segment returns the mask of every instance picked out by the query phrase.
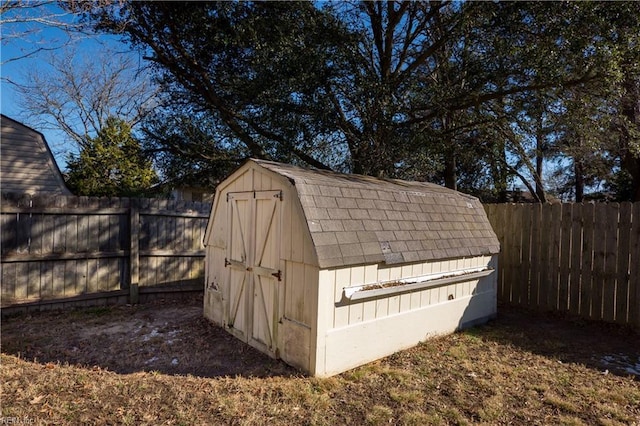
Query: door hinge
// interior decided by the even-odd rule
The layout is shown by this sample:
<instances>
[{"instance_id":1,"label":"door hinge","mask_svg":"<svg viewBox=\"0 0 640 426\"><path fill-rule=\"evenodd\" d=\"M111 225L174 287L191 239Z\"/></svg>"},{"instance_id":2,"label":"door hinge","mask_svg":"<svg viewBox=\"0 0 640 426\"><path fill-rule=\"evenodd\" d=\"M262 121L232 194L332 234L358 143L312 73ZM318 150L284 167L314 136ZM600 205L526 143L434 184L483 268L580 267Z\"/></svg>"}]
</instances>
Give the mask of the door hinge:
<instances>
[{"instance_id":1,"label":"door hinge","mask_svg":"<svg viewBox=\"0 0 640 426\"><path fill-rule=\"evenodd\" d=\"M226 267L230 265L231 265L231 261L230 263L229 261L225 256L224 262L224 266Z\"/></svg>"},{"instance_id":2,"label":"door hinge","mask_svg":"<svg viewBox=\"0 0 640 426\"><path fill-rule=\"evenodd\" d=\"M275 277L280 281L282 280L282 275L281 270L278 270L277 272L270 274Z\"/></svg>"},{"instance_id":3,"label":"door hinge","mask_svg":"<svg viewBox=\"0 0 640 426\"><path fill-rule=\"evenodd\" d=\"M277 194L274 195L274 197L279 199L281 202L283 199L283 193L281 189Z\"/></svg>"}]
</instances>

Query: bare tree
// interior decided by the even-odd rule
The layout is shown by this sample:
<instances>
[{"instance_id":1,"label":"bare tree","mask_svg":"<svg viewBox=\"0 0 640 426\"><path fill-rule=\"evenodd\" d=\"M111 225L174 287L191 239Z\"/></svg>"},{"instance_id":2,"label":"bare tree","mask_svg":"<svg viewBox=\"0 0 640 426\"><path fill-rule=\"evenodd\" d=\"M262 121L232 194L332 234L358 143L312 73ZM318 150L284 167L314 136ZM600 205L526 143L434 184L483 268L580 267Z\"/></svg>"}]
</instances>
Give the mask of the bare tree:
<instances>
[{"instance_id":1,"label":"bare tree","mask_svg":"<svg viewBox=\"0 0 640 426\"><path fill-rule=\"evenodd\" d=\"M18 102L25 113L29 122L41 129L62 130L79 150L84 147L88 138L96 135L104 126L109 117L117 117L133 128L137 125L150 109L157 105L157 92L149 74L140 67L136 57L129 52L119 53L100 47L101 50L81 54L70 48L65 49L63 55L51 54L48 62L49 70L38 69L28 72L23 83L15 85L21 96Z\"/></svg>"},{"instance_id":2,"label":"bare tree","mask_svg":"<svg viewBox=\"0 0 640 426\"><path fill-rule=\"evenodd\" d=\"M2 45L4 52L0 61L1 65L32 57L42 52L55 50L68 45L84 34L76 14L58 7L58 2L47 0L40 1L34 0L0 0L0 26L2 33ZM6 54L6 47L18 40L24 42L21 48ZM45 35L43 31L56 28L55 38L50 31Z\"/></svg>"}]
</instances>

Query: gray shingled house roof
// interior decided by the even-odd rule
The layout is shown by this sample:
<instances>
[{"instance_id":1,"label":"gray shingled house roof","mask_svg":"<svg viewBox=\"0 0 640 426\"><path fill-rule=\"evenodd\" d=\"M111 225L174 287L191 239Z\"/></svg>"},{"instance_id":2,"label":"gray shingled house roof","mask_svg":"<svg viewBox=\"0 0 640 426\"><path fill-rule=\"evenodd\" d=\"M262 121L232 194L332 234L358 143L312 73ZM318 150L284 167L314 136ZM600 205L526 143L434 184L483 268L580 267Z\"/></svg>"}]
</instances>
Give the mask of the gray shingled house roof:
<instances>
[{"instance_id":1,"label":"gray shingled house roof","mask_svg":"<svg viewBox=\"0 0 640 426\"><path fill-rule=\"evenodd\" d=\"M304 168L261 160L252 160L262 167L287 178L296 188L316 250L319 266L323 268L383 262L387 264L394 264L494 254L499 252L499 243L482 206L477 198L430 183L383 179Z\"/></svg>"}]
</instances>

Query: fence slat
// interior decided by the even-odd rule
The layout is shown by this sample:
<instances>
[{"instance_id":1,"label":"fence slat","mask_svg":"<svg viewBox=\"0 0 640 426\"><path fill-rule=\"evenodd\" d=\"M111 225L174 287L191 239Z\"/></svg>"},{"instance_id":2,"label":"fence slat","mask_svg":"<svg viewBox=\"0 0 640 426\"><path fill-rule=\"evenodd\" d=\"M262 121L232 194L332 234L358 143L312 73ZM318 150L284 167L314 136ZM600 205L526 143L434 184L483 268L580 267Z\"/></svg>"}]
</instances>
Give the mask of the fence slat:
<instances>
[{"instance_id":1,"label":"fence slat","mask_svg":"<svg viewBox=\"0 0 640 426\"><path fill-rule=\"evenodd\" d=\"M542 209L540 204L533 204L531 211L532 234L531 253L531 260L532 266L531 270L530 293L530 301L529 306L534 307L538 306L540 295L540 286L541 238L541 231Z\"/></svg>"},{"instance_id":2,"label":"fence slat","mask_svg":"<svg viewBox=\"0 0 640 426\"><path fill-rule=\"evenodd\" d=\"M14 295L17 300L28 298L28 290L29 268L29 264L16 264L15 290Z\"/></svg>"},{"instance_id":3,"label":"fence slat","mask_svg":"<svg viewBox=\"0 0 640 426\"><path fill-rule=\"evenodd\" d=\"M604 205L605 213L605 229L606 237L604 257L604 269L602 273L603 278L602 283L602 318L606 321L612 322L615 320L616 286L617 249L618 233L618 223L619 205L615 203Z\"/></svg>"},{"instance_id":4,"label":"fence slat","mask_svg":"<svg viewBox=\"0 0 640 426\"><path fill-rule=\"evenodd\" d=\"M522 204L515 204L513 210L514 220L513 220L511 229L513 234L513 251L514 267L512 268L511 275L512 279L516 284L513 299L518 303L522 303L523 298L523 294L528 293L528 282L520 280L520 270L522 267L522 231L523 211Z\"/></svg>"},{"instance_id":5,"label":"fence slat","mask_svg":"<svg viewBox=\"0 0 640 426\"><path fill-rule=\"evenodd\" d=\"M11 264L2 264L1 277L3 285L0 294L3 300L7 299L11 300L15 299L15 286L16 266Z\"/></svg>"},{"instance_id":6,"label":"fence slat","mask_svg":"<svg viewBox=\"0 0 640 426\"><path fill-rule=\"evenodd\" d=\"M31 239L29 247L30 249L30 253L37 254L43 253L42 247L43 231L44 227L43 220L43 215L39 214L32 214L31 217Z\"/></svg>"},{"instance_id":7,"label":"fence slat","mask_svg":"<svg viewBox=\"0 0 640 426\"><path fill-rule=\"evenodd\" d=\"M16 238L16 233L19 229L18 225L19 223L19 214L3 214L0 218L0 247L3 255L7 253L10 253L15 250Z\"/></svg>"},{"instance_id":8,"label":"fence slat","mask_svg":"<svg viewBox=\"0 0 640 426\"><path fill-rule=\"evenodd\" d=\"M564 311L569 310L570 280L569 282L570 271L572 234L572 224L573 204L562 204L561 230L560 228L561 235L560 240L561 247L560 248L558 292L558 309Z\"/></svg>"},{"instance_id":9,"label":"fence slat","mask_svg":"<svg viewBox=\"0 0 640 426\"><path fill-rule=\"evenodd\" d=\"M630 323L640 328L640 201L633 204L632 215L632 228L630 234L630 256L629 291L630 296L629 311Z\"/></svg>"},{"instance_id":10,"label":"fence slat","mask_svg":"<svg viewBox=\"0 0 640 426\"><path fill-rule=\"evenodd\" d=\"M552 291L551 285L553 271L551 265L551 247L553 243L553 237L552 232L553 226L551 226L553 218L552 215L552 210L547 206L542 206L540 257L540 265L542 269L540 274L538 307L544 309L549 308L551 304L550 300Z\"/></svg>"},{"instance_id":11,"label":"fence slat","mask_svg":"<svg viewBox=\"0 0 640 426\"><path fill-rule=\"evenodd\" d=\"M504 225L503 241L504 241L503 255L504 261L504 271L503 275L504 283L504 298L511 303L514 303L513 296L514 288L517 284L513 279L512 271L514 267L513 246L513 228L512 223L514 218L513 211L513 205L506 205L501 219Z\"/></svg>"},{"instance_id":12,"label":"fence slat","mask_svg":"<svg viewBox=\"0 0 640 426\"><path fill-rule=\"evenodd\" d=\"M54 297L54 283L53 266L54 262L45 261L40 262L40 296L43 298L47 298L49 299Z\"/></svg>"},{"instance_id":13,"label":"fence slat","mask_svg":"<svg viewBox=\"0 0 640 426\"><path fill-rule=\"evenodd\" d=\"M132 200L130 209L129 224L130 242L129 240L130 250L130 255L129 262L130 266L129 273L129 295L131 303L138 303L139 291L140 278L139 274L140 270L140 258L139 254L140 250L141 228L140 223L139 204Z\"/></svg>"},{"instance_id":14,"label":"fence slat","mask_svg":"<svg viewBox=\"0 0 640 426\"><path fill-rule=\"evenodd\" d=\"M42 233L41 237L42 243L42 253L50 254L54 252L54 244L55 222L55 217L50 215L41 215L40 218L42 225Z\"/></svg>"},{"instance_id":15,"label":"fence slat","mask_svg":"<svg viewBox=\"0 0 640 426\"><path fill-rule=\"evenodd\" d=\"M27 213L18 214L14 215L6 215L9 216L16 216L17 221L16 228L16 253L20 254L24 254L29 253L29 248L31 236L31 214ZM3 245L3 253L5 248Z\"/></svg>"},{"instance_id":16,"label":"fence slat","mask_svg":"<svg viewBox=\"0 0 640 426\"><path fill-rule=\"evenodd\" d=\"M593 264L592 272L593 276L592 295L592 313L591 318L595 320L599 320L603 318L603 302L605 282L605 268L607 245L607 233L608 227L606 224L608 217L608 210L606 205L602 204L595 204L594 235L594 241Z\"/></svg>"},{"instance_id":17,"label":"fence slat","mask_svg":"<svg viewBox=\"0 0 640 426\"><path fill-rule=\"evenodd\" d=\"M521 294L521 304L526 306L530 304L531 290L531 282L530 278L531 266L531 243L532 229L531 206L523 204L522 207L522 217L521 221L522 231L522 235L521 244L522 242L521 266L519 276L520 283L523 283L523 290Z\"/></svg>"},{"instance_id":18,"label":"fence slat","mask_svg":"<svg viewBox=\"0 0 640 426\"><path fill-rule=\"evenodd\" d=\"M585 204L583 207L583 243L582 266L582 281L580 297L581 297L581 315L591 319L592 316L592 289L593 283L592 274L593 262L594 240L594 226L595 208L594 204Z\"/></svg>"},{"instance_id":19,"label":"fence slat","mask_svg":"<svg viewBox=\"0 0 640 426\"><path fill-rule=\"evenodd\" d=\"M29 277L27 285L27 298L40 298L40 281L41 279L39 262L28 262L29 269L28 274ZM2 284L4 287L4 280ZM3 267L5 266L3 263Z\"/></svg>"},{"instance_id":20,"label":"fence slat","mask_svg":"<svg viewBox=\"0 0 640 426\"><path fill-rule=\"evenodd\" d=\"M547 224L550 235L549 258L549 290L547 296L547 307L552 310L559 310L559 262L561 241L562 219L562 204L553 204L550 209L549 221Z\"/></svg>"},{"instance_id":21,"label":"fence slat","mask_svg":"<svg viewBox=\"0 0 640 426\"><path fill-rule=\"evenodd\" d=\"M500 207L505 207L492 204L485 206L488 218L501 244L501 249L498 255L497 286L497 297L502 300L506 300L504 296L505 281L504 278L504 253L505 249L504 244L504 229L502 226L501 215L504 215L504 208L497 209ZM195 240L195 233L193 227L191 227L191 243L193 248Z\"/></svg>"},{"instance_id":22,"label":"fence slat","mask_svg":"<svg viewBox=\"0 0 640 426\"><path fill-rule=\"evenodd\" d=\"M580 301L581 288L583 280L582 274L583 234L583 208L582 204L573 204L571 211L571 256L569 282L569 310L573 315L577 315L581 312Z\"/></svg>"},{"instance_id":23,"label":"fence slat","mask_svg":"<svg viewBox=\"0 0 640 426\"><path fill-rule=\"evenodd\" d=\"M78 294L89 293L88 279L89 273L88 264L88 260L82 259L76 261L76 272L75 293Z\"/></svg>"},{"instance_id":24,"label":"fence slat","mask_svg":"<svg viewBox=\"0 0 640 426\"><path fill-rule=\"evenodd\" d=\"M618 233L617 260L617 274L616 278L617 284L615 305L615 321L624 324L630 322L629 311L629 267L630 245L631 217L631 203L625 202L620 204L619 210Z\"/></svg>"}]
</instances>

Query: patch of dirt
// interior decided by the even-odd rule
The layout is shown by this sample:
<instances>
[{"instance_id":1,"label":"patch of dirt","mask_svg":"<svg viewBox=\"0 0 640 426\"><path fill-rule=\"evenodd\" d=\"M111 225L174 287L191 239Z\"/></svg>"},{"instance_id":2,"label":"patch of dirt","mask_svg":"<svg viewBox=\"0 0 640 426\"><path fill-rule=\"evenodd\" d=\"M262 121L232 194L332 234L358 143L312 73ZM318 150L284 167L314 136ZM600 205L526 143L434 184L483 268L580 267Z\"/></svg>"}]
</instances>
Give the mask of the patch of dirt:
<instances>
[{"instance_id":1,"label":"patch of dirt","mask_svg":"<svg viewBox=\"0 0 640 426\"><path fill-rule=\"evenodd\" d=\"M260 377L293 375L296 371L279 361L274 360L240 341L219 327L215 326L203 317L202 297L195 297L184 301L164 300L133 306L102 307L60 312L43 312L2 319L2 352L40 363L57 362L81 366L98 367L120 373L130 373L142 371L153 371L176 375L193 375L203 377L232 376L240 375Z\"/></svg>"}]
</instances>

